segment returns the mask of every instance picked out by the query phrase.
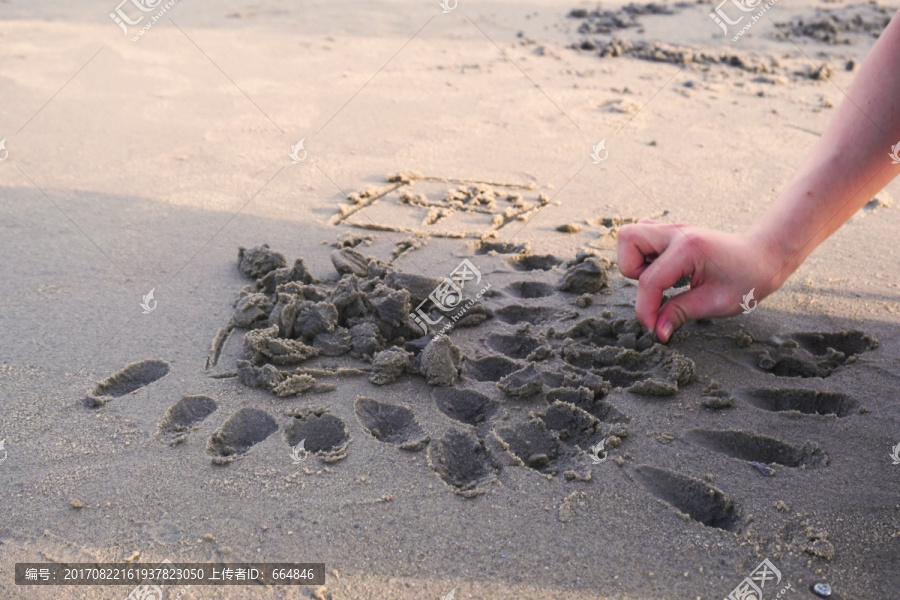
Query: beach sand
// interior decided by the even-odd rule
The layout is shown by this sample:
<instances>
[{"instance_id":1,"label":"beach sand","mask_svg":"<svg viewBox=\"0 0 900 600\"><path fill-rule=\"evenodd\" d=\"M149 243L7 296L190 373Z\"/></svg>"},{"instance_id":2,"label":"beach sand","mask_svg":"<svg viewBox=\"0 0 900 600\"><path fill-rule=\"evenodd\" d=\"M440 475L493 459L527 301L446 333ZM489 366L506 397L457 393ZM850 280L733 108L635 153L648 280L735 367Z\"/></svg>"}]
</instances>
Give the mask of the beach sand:
<instances>
[{"instance_id":1,"label":"beach sand","mask_svg":"<svg viewBox=\"0 0 900 600\"><path fill-rule=\"evenodd\" d=\"M0 164L3 273L0 354L0 440L0 597L124 599L129 587L26 587L12 582L19 562L313 562L327 565L325 587L166 586L167 598L352 599L716 599L725 597L766 558L781 572L762 597L813 598L809 586L826 581L842 599L891 599L900 583L900 470L889 454L900 441L900 287L895 240L900 225L893 184L817 250L780 290L747 315L687 325L664 347L634 322L635 285L614 268L616 228L644 217L740 232L778 195L852 87L854 72L896 7L846 2L777 3L735 43L708 17L714 4L605 5L461 1L448 13L436 2L317 3L306 6L177 3L135 43L109 17L113 4L79 1L58 5L8 0L0 3L0 130L9 157ZM429 329L435 334L459 314L442 339L428 343L408 314L463 263L468 265L459 307Z\"/></svg>"}]
</instances>

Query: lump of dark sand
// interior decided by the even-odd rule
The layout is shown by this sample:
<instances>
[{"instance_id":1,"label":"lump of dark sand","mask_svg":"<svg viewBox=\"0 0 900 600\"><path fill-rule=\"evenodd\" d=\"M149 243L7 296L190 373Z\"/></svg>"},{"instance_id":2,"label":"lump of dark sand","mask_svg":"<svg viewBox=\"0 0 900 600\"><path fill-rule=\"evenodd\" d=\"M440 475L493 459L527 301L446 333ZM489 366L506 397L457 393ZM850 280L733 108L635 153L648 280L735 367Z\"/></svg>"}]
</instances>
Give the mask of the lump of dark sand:
<instances>
[{"instance_id":1,"label":"lump of dark sand","mask_svg":"<svg viewBox=\"0 0 900 600\"><path fill-rule=\"evenodd\" d=\"M399 327L408 324L408 317L411 311L410 292L404 289L394 290L380 284L368 298L378 319L391 328Z\"/></svg>"},{"instance_id":2,"label":"lump of dark sand","mask_svg":"<svg viewBox=\"0 0 900 600\"><path fill-rule=\"evenodd\" d=\"M278 338L278 327L274 326L266 329L254 330L247 333L244 338L244 348L253 363L259 365L267 361L278 365L299 364L319 354L318 350L298 340Z\"/></svg>"},{"instance_id":3,"label":"lump of dark sand","mask_svg":"<svg viewBox=\"0 0 900 600\"><path fill-rule=\"evenodd\" d=\"M379 331L378 325L370 321L355 324L350 330L351 342L351 356L361 359L371 359L376 353L384 348L385 342Z\"/></svg>"},{"instance_id":4,"label":"lump of dark sand","mask_svg":"<svg viewBox=\"0 0 900 600\"><path fill-rule=\"evenodd\" d=\"M267 244L248 249L239 246L238 259L238 263L239 269L245 276L256 279L261 277L276 269L287 265L286 259L282 254L272 251Z\"/></svg>"},{"instance_id":5,"label":"lump of dark sand","mask_svg":"<svg viewBox=\"0 0 900 600\"><path fill-rule=\"evenodd\" d=\"M369 260L360 252L352 248L342 248L331 253L330 258L336 271L341 275L352 274L361 277L367 277L369 268Z\"/></svg>"},{"instance_id":6,"label":"lump of dark sand","mask_svg":"<svg viewBox=\"0 0 900 600\"><path fill-rule=\"evenodd\" d=\"M242 296L235 301L233 315L233 323L235 327L252 329L258 326L265 325L268 318L273 309L273 305L271 300L267 295L256 293Z\"/></svg>"},{"instance_id":7,"label":"lump of dark sand","mask_svg":"<svg viewBox=\"0 0 900 600\"><path fill-rule=\"evenodd\" d=\"M307 340L311 340L321 333L330 333L334 330L338 323L338 311L334 304L325 301L315 303L296 314L293 330L298 337L302 337Z\"/></svg>"},{"instance_id":8,"label":"lump of dark sand","mask_svg":"<svg viewBox=\"0 0 900 600\"><path fill-rule=\"evenodd\" d=\"M370 377L370 381L377 385L383 385L391 383L401 376L405 371L409 369L412 355L399 347L395 346L394 347L384 350L375 354L372 363L373 373Z\"/></svg>"},{"instance_id":9,"label":"lump of dark sand","mask_svg":"<svg viewBox=\"0 0 900 600\"><path fill-rule=\"evenodd\" d=\"M462 354L459 348L453 344L446 335L435 339L425 347L418 359L419 369L425 377L428 385L442 386L446 387L453 386L459 377L459 363L462 358Z\"/></svg>"},{"instance_id":10,"label":"lump of dark sand","mask_svg":"<svg viewBox=\"0 0 900 600\"><path fill-rule=\"evenodd\" d=\"M440 280L433 278L415 274L398 272L391 272L386 275L384 279L384 284L389 288L395 290L405 290L409 292L410 300L413 305L417 305L427 298L441 282Z\"/></svg>"},{"instance_id":11,"label":"lump of dark sand","mask_svg":"<svg viewBox=\"0 0 900 600\"><path fill-rule=\"evenodd\" d=\"M345 354L352 349L352 337L349 330L343 327L337 327L333 332L317 334L313 341L313 347L319 350L321 355L333 357Z\"/></svg>"},{"instance_id":12,"label":"lump of dark sand","mask_svg":"<svg viewBox=\"0 0 900 600\"><path fill-rule=\"evenodd\" d=\"M562 291L579 294L596 293L608 286L609 279L608 270L610 264L606 259L588 256L568 270L560 287Z\"/></svg>"}]
</instances>

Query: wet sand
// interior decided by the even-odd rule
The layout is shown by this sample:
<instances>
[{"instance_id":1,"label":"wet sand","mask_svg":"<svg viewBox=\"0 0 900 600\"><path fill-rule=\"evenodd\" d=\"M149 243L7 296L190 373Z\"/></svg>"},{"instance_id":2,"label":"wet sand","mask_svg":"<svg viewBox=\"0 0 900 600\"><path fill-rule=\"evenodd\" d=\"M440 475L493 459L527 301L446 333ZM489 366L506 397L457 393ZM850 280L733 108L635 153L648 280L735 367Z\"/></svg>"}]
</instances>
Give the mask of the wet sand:
<instances>
[{"instance_id":1,"label":"wet sand","mask_svg":"<svg viewBox=\"0 0 900 600\"><path fill-rule=\"evenodd\" d=\"M130 42L107 16L112 7L80 2L53 9L14 1L2 5L2 123L9 158L0 164L5 257L0 434L8 458L0 463L0 590L9 598L125 598L128 587L28 588L11 584L14 563L29 561L323 561L329 570L325 588L201 587L167 589L170 598L447 598L673 598L723 598L767 558L781 573L766 599L790 583L789 597L811 597L810 584L828 581L839 598L888 598L900 581L899 469L888 456L900 437L897 388L898 312L893 184L814 254L783 288L747 316L689 325L663 346L633 320L635 286L615 270L615 229L645 216L740 231L765 209L824 128L891 7L838 3L777 4L735 44L723 37L706 4L631 5L462 4L445 15L438 4L294 7L178 4L137 43ZM295 165L288 153L302 138L307 155Z\"/></svg>"}]
</instances>

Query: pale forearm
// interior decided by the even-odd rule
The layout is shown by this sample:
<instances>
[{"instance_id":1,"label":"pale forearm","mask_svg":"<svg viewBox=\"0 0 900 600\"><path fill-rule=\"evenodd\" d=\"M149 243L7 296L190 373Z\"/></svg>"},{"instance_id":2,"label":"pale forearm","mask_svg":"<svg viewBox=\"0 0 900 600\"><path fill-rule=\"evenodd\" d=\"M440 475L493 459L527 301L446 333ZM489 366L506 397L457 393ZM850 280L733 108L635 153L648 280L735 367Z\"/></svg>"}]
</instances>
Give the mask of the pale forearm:
<instances>
[{"instance_id":1,"label":"pale forearm","mask_svg":"<svg viewBox=\"0 0 900 600\"><path fill-rule=\"evenodd\" d=\"M889 154L892 145L900 141L900 18L896 15L868 56L834 118L806 160L776 201L749 232L777 256L779 272L773 274L773 289L778 287L818 245L834 232L879 191L900 173L900 164L893 165Z\"/></svg>"}]
</instances>

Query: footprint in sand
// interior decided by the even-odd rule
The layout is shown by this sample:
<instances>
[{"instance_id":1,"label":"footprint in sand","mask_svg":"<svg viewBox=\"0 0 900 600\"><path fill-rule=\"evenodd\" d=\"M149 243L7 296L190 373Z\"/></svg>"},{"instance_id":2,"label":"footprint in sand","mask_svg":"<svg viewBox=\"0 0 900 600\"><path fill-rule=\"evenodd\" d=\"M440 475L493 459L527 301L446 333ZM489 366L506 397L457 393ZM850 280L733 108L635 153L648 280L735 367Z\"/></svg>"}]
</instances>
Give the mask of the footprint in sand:
<instances>
[{"instance_id":1,"label":"footprint in sand","mask_svg":"<svg viewBox=\"0 0 900 600\"><path fill-rule=\"evenodd\" d=\"M393 444L404 450L418 451L428 444L430 438L424 433L411 411L404 407L360 396L356 400L354 407L357 418L366 432L379 441Z\"/></svg>"},{"instance_id":2,"label":"footprint in sand","mask_svg":"<svg viewBox=\"0 0 900 600\"><path fill-rule=\"evenodd\" d=\"M443 481L456 493L467 498L472 498L485 493L488 486L497 479L501 466L491 455L482 440L474 432L451 429L429 446L427 454L428 465L436 474Z\"/></svg>"},{"instance_id":3,"label":"footprint in sand","mask_svg":"<svg viewBox=\"0 0 900 600\"><path fill-rule=\"evenodd\" d=\"M284 440L293 448L304 440L304 448L309 452L319 457L324 463L332 463L346 458L348 449L351 439L344 423L341 419L328 413L326 408L315 408L294 411L287 414L292 417L291 422L284 428Z\"/></svg>"},{"instance_id":4,"label":"footprint in sand","mask_svg":"<svg viewBox=\"0 0 900 600\"><path fill-rule=\"evenodd\" d=\"M543 342L538 338L528 333L528 330L522 329L513 334L493 333L487 337L487 344L489 348L506 356L513 359L525 359L538 349L543 346Z\"/></svg>"},{"instance_id":5,"label":"footprint in sand","mask_svg":"<svg viewBox=\"0 0 900 600\"><path fill-rule=\"evenodd\" d=\"M502 378L497 382L496 386L508 396L518 400L525 400L542 396L544 389L543 376L537 369L534 363L529 363L527 366Z\"/></svg>"},{"instance_id":6,"label":"footprint in sand","mask_svg":"<svg viewBox=\"0 0 900 600\"><path fill-rule=\"evenodd\" d=\"M524 423L497 429L493 432L504 444L507 451L519 460L520 464L545 474L554 475L565 473L567 479L572 478L576 473L575 469L579 466L584 467L584 461L577 460L586 456L584 452L562 444L557 432L549 428L546 422L537 416L534 416ZM579 478L590 479L590 473L588 468Z\"/></svg>"},{"instance_id":7,"label":"footprint in sand","mask_svg":"<svg viewBox=\"0 0 900 600\"><path fill-rule=\"evenodd\" d=\"M771 437L733 430L710 430L696 429L688 432L684 438L690 442L713 451L721 453L743 461L751 461L763 464L775 464L792 468L818 468L827 466L829 458L815 442L807 442L800 446L784 442Z\"/></svg>"},{"instance_id":8,"label":"footprint in sand","mask_svg":"<svg viewBox=\"0 0 900 600\"><path fill-rule=\"evenodd\" d=\"M739 396L752 405L763 410L774 412L795 412L811 415L846 417L858 410L858 401L843 393L827 392L801 388L795 389L783 388L761 389L753 390Z\"/></svg>"},{"instance_id":9,"label":"footprint in sand","mask_svg":"<svg viewBox=\"0 0 900 600\"><path fill-rule=\"evenodd\" d=\"M600 421L609 423L628 422L630 419L612 403L603 399L604 391L597 392L585 386L581 386L577 388L563 387L549 389L546 396L548 402L552 403L559 402L570 404L579 408Z\"/></svg>"},{"instance_id":10,"label":"footprint in sand","mask_svg":"<svg viewBox=\"0 0 900 600\"><path fill-rule=\"evenodd\" d=\"M245 453L253 446L264 440L277 430L278 426L273 418L266 412L255 408L245 407L232 414L209 438L206 449L208 454L212 455L212 463L219 465L228 464Z\"/></svg>"},{"instance_id":11,"label":"footprint in sand","mask_svg":"<svg viewBox=\"0 0 900 600\"><path fill-rule=\"evenodd\" d=\"M842 331L833 333L819 332L809 332L795 333L782 343L749 341L745 338L738 341L749 346L757 355L757 367L780 377L824 378L829 376L840 367L855 362L862 353L876 349L879 345L876 339L859 331Z\"/></svg>"},{"instance_id":12,"label":"footprint in sand","mask_svg":"<svg viewBox=\"0 0 900 600\"><path fill-rule=\"evenodd\" d=\"M542 298L551 296L557 293L551 285L536 281L519 281L511 284L507 287L513 295L519 298L526 299Z\"/></svg>"},{"instance_id":13,"label":"footprint in sand","mask_svg":"<svg viewBox=\"0 0 900 600\"><path fill-rule=\"evenodd\" d=\"M555 401L539 416L550 430L554 431L562 443L575 446L583 452L589 452L591 447L603 439L602 425L600 420L585 411L570 403Z\"/></svg>"},{"instance_id":14,"label":"footprint in sand","mask_svg":"<svg viewBox=\"0 0 900 600\"><path fill-rule=\"evenodd\" d=\"M562 260L550 254L544 255L521 254L508 258L509 264L518 271L528 271L539 270L548 271L561 264Z\"/></svg>"},{"instance_id":15,"label":"footprint in sand","mask_svg":"<svg viewBox=\"0 0 900 600\"><path fill-rule=\"evenodd\" d=\"M526 243L522 244L514 244L510 242L497 242L479 241L476 245L476 254L483 255L491 253L502 254L527 254L530 250L530 244Z\"/></svg>"},{"instance_id":16,"label":"footprint in sand","mask_svg":"<svg viewBox=\"0 0 900 600\"><path fill-rule=\"evenodd\" d=\"M439 410L452 419L473 426L479 426L496 413L499 405L488 396L477 391L461 388L437 388L431 393Z\"/></svg>"},{"instance_id":17,"label":"footprint in sand","mask_svg":"<svg viewBox=\"0 0 900 600\"><path fill-rule=\"evenodd\" d=\"M703 481L659 468L643 465L632 470L633 478L646 490L659 499L686 514L692 519L709 527L740 533L742 525L741 513L739 508L725 493Z\"/></svg>"},{"instance_id":18,"label":"footprint in sand","mask_svg":"<svg viewBox=\"0 0 900 600\"><path fill-rule=\"evenodd\" d=\"M187 432L196 426L217 410L217 403L211 397L200 395L184 396L169 408L159 423L160 436L173 446L184 442L187 438Z\"/></svg>"},{"instance_id":19,"label":"footprint in sand","mask_svg":"<svg viewBox=\"0 0 900 600\"><path fill-rule=\"evenodd\" d=\"M113 399L123 396L142 388L165 376L169 371L169 366L165 361L151 359L130 364L94 386L91 392L83 400L84 405L90 407L98 407L104 405Z\"/></svg>"},{"instance_id":20,"label":"footprint in sand","mask_svg":"<svg viewBox=\"0 0 900 600\"><path fill-rule=\"evenodd\" d=\"M658 344L641 351L619 346L610 346L598 347L580 342L569 341L561 351L562 358L571 365L578 368L591 370L615 387L623 388L632 393L651 396L669 396L677 394L682 387L692 382L695 378L695 367L693 361L675 351L670 350Z\"/></svg>"},{"instance_id":21,"label":"footprint in sand","mask_svg":"<svg viewBox=\"0 0 900 600\"><path fill-rule=\"evenodd\" d=\"M513 324L527 323L536 324L542 323L553 318L559 311L551 307L543 306L532 306L508 305L494 311L496 318L504 323Z\"/></svg>"},{"instance_id":22,"label":"footprint in sand","mask_svg":"<svg viewBox=\"0 0 900 600\"><path fill-rule=\"evenodd\" d=\"M503 356L497 355L492 355L477 359L468 359L464 362L463 367L465 375L477 381L483 382L485 381L496 382L513 372L520 369L522 365Z\"/></svg>"}]
</instances>

